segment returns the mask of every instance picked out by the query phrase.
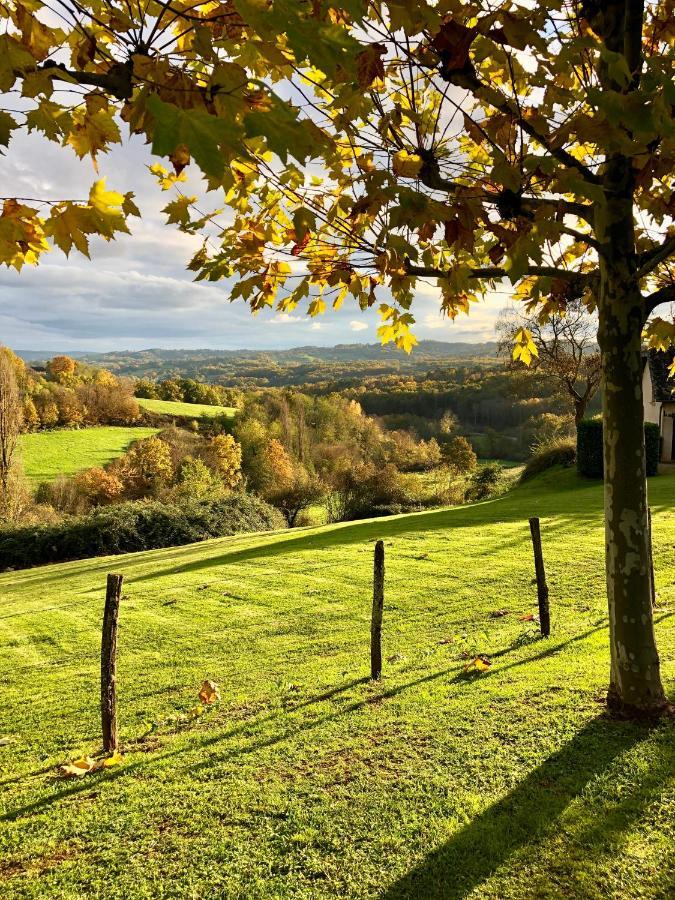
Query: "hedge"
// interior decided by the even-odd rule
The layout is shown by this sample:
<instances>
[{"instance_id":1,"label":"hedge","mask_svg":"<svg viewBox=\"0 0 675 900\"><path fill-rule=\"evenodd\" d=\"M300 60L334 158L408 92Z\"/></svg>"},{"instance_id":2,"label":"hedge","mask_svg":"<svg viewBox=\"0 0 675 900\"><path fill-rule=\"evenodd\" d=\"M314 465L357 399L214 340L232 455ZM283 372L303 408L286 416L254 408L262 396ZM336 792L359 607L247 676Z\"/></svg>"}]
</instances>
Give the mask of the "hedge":
<instances>
[{"instance_id":1,"label":"hedge","mask_svg":"<svg viewBox=\"0 0 675 900\"><path fill-rule=\"evenodd\" d=\"M521 483L530 479L555 466L571 467L575 463L577 454L574 438L560 438L553 440L536 452L532 456L525 465L519 479Z\"/></svg>"},{"instance_id":2,"label":"hedge","mask_svg":"<svg viewBox=\"0 0 675 900\"><path fill-rule=\"evenodd\" d=\"M593 478L603 478L603 426L600 418L582 420L577 427L577 468L580 475ZM660 453L660 429L656 423L644 422L647 476L657 475Z\"/></svg>"},{"instance_id":3,"label":"hedge","mask_svg":"<svg viewBox=\"0 0 675 900\"><path fill-rule=\"evenodd\" d=\"M0 570L29 568L41 564L155 549L192 543L211 538L246 532L265 531L285 527L285 522L277 510L253 495L234 493L222 499L210 501L193 501L179 505L162 503L158 501L137 501L118 504L52 525L0 529Z\"/></svg>"}]
</instances>

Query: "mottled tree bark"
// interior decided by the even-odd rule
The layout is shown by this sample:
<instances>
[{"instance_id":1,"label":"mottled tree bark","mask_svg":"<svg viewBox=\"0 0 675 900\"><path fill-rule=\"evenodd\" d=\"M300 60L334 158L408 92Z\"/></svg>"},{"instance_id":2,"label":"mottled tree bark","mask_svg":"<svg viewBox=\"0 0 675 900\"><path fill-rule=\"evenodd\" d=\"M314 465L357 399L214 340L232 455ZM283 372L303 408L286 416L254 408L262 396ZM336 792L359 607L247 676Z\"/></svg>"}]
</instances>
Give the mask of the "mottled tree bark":
<instances>
[{"instance_id":1,"label":"mottled tree bark","mask_svg":"<svg viewBox=\"0 0 675 900\"><path fill-rule=\"evenodd\" d=\"M646 465L643 420L641 337L646 307L636 277L632 200L632 174L629 161L618 157L609 162L604 173L605 202L596 204L596 234L601 244L599 311L599 341L602 353L606 570L610 628L611 665L608 704L617 711L630 716L656 715L669 708L663 691L653 625L647 509Z\"/></svg>"}]
</instances>

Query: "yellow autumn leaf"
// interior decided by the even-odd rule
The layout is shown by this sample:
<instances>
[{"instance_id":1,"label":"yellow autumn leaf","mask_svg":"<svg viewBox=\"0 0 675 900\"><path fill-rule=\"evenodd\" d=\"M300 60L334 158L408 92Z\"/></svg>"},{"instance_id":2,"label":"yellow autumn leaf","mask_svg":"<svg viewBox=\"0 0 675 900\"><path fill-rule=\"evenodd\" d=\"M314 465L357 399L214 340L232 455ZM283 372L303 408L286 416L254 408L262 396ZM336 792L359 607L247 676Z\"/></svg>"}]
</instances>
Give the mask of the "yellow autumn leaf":
<instances>
[{"instance_id":1,"label":"yellow autumn leaf","mask_svg":"<svg viewBox=\"0 0 675 900\"><path fill-rule=\"evenodd\" d=\"M491 662L484 657L477 656L470 662L464 666L464 671L471 671L484 672L489 670L491 666Z\"/></svg>"},{"instance_id":2,"label":"yellow autumn leaf","mask_svg":"<svg viewBox=\"0 0 675 900\"><path fill-rule=\"evenodd\" d=\"M107 768L112 767L118 765L123 762L123 755L119 749L118 749L109 757L103 760L102 765L103 768Z\"/></svg>"},{"instance_id":3,"label":"yellow autumn leaf","mask_svg":"<svg viewBox=\"0 0 675 900\"><path fill-rule=\"evenodd\" d=\"M532 338L530 331L525 328L521 328L514 337L514 347L512 355L514 361L521 361L524 365L529 366L533 358L538 357L538 350Z\"/></svg>"},{"instance_id":4,"label":"yellow autumn leaf","mask_svg":"<svg viewBox=\"0 0 675 900\"><path fill-rule=\"evenodd\" d=\"M202 684L199 694L199 698L201 702L208 705L213 703L220 699L220 694L218 686L212 680L205 680Z\"/></svg>"},{"instance_id":5,"label":"yellow autumn leaf","mask_svg":"<svg viewBox=\"0 0 675 900\"><path fill-rule=\"evenodd\" d=\"M416 178L419 174L423 165L423 161L420 155L415 153L410 153L404 149L393 155L393 170L394 174L400 177L411 178Z\"/></svg>"},{"instance_id":6,"label":"yellow autumn leaf","mask_svg":"<svg viewBox=\"0 0 675 900\"><path fill-rule=\"evenodd\" d=\"M91 206L104 215L119 215L121 207L125 199L123 195L115 191L108 191L106 188L106 178L101 178L92 185L89 194L89 202Z\"/></svg>"},{"instance_id":7,"label":"yellow autumn leaf","mask_svg":"<svg viewBox=\"0 0 675 900\"><path fill-rule=\"evenodd\" d=\"M77 759L70 763L60 767L60 774L64 777L80 777L85 775L95 769L96 765L96 760L90 757L86 756Z\"/></svg>"}]
</instances>

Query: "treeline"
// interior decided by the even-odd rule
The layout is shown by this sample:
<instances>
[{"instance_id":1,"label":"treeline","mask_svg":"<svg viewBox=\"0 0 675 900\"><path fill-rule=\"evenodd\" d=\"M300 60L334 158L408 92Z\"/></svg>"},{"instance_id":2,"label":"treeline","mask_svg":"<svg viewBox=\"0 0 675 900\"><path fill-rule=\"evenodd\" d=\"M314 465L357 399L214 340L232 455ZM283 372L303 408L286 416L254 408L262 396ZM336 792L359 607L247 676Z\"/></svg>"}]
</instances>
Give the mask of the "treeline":
<instances>
[{"instance_id":1,"label":"treeline","mask_svg":"<svg viewBox=\"0 0 675 900\"><path fill-rule=\"evenodd\" d=\"M134 393L136 397L216 406L237 407L242 405L244 395L241 390L234 388L227 388L220 385L203 383L190 378L181 378L164 379L158 382L145 378L138 379L135 383Z\"/></svg>"},{"instance_id":2,"label":"treeline","mask_svg":"<svg viewBox=\"0 0 675 900\"><path fill-rule=\"evenodd\" d=\"M118 377L103 369L97 369L66 356L57 356L47 362L43 370L36 370L29 367L9 349L2 347L0 351L5 361L12 367L19 393L21 428L24 432L61 427L78 427L100 425L125 425L138 423L142 412L134 396L134 384L131 379Z\"/></svg>"}]
</instances>

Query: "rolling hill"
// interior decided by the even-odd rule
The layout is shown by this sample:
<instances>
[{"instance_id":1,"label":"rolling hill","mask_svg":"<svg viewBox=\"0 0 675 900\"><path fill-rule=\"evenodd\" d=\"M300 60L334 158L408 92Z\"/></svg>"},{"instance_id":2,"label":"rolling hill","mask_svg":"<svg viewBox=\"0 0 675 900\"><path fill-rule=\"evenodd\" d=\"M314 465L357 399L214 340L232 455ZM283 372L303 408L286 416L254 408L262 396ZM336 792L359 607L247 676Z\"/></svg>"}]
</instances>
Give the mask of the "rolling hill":
<instances>
[{"instance_id":1,"label":"rolling hill","mask_svg":"<svg viewBox=\"0 0 675 900\"><path fill-rule=\"evenodd\" d=\"M278 897L403 898L666 897L673 883L675 741L672 722L651 728L610 720L602 712L608 665L601 487L560 469L485 503L384 519L234 538L111 559L98 559L0 575L0 683L3 695L0 755L0 891L5 898ZM72 781L55 778L58 764L99 749L98 660L103 593L108 570L125 573L119 649L120 720L125 756L121 765ZM658 597L657 624L667 687L675 693L675 553L672 542L675 476L651 479ZM367 680L373 540L385 540L384 676L379 684ZM551 594L552 636L544 641L529 616L537 609L527 517L540 515ZM205 677L220 685L221 701L203 710L195 707L198 688ZM483 674L464 668L480 653L492 662Z\"/></svg>"},{"instance_id":2,"label":"rolling hill","mask_svg":"<svg viewBox=\"0 0 675 900\"><path fill-rule=\"evenodd\" d=\"M157 428L104 426L85 428L76 430L64 429L31 433L21 435L19 443L19 454L28 480L34 487L42 481L51 481L61 475L69 476L87 468L105 465L124 453L133 442L157 433Z\"/></svg>"}]
</instances>

